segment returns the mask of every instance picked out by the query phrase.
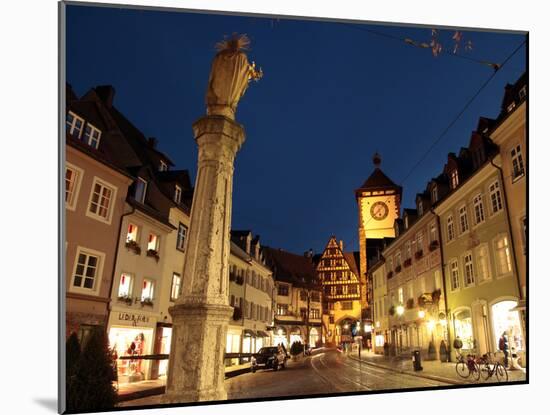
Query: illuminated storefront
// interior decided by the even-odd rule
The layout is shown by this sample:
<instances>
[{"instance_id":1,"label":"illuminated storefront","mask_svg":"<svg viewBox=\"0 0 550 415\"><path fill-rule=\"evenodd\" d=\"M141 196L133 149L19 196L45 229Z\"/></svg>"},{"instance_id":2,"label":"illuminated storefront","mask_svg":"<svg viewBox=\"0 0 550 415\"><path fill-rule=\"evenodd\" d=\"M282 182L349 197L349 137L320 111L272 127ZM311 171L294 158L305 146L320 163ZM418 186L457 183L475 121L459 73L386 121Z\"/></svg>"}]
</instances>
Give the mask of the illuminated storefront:
<instances>
[{"instance_id":1,"label":"illuminated storefront","mask_svg":"<svg viewBox=\"0 0 550 415\"><path fill-rule=\"evenodd\" d=\"M283 327L279 327L275 329L274 333L273 342L274 340L274 345L278 345L281 344L286 347L288 346L288 342L286 336L286 329Z\"/></svg>"},{"instance_id":2,"label":"illuminated storefront","mask_svg":"<svg viewBox=\"0 0 550 415\"><path fill-rule=\"evenodd\" d=\"M494 344L495 350L498 350L498 345L501 335L505 332L507 333L510 350L513 346L518 351L523 351L525 347L523 335L518 311L510 311L517 306L517 301L502 301L494 304L491 308Z\"/></svg>"},{"instance_id":3,"label":"illuminated storefront","mask_svg":"<svg viewBox=\"0 0 550 415\"><path fill-rule=\"evenodd\" d=\"M474 342L472 320L471 314L470 310L462 310L454 313L454 321L455 337L459 337L462 341L463 345L462 349L474 349Z\"/></svg>"},{"instance_id":4,"label":"illuminated storefront","mask_svg":"<svg viewBox=\"0 0 550 415\"><path fill-rule=\"evenodd\" d=\"M153 329L140 327L111 327L109 331L109 344L117 358L124 356L139 356L151 353L152 347ZM150 365L148 361L140 359L117 359L118 383L125 383L139 381L147 379Z\"/></svg>"},{"instance_id":5,"label":"illuminated storefront","mask_svg":"<svg viewBox=\"0 0 550 415\"><path fill-rule=\"evenodd\" d=\"M170 350L172 331L172 327L158 327L157 330L160 337L160 341L159 354L169 354ZM161 376L167 376L168 364L169 363L168 359L164 359L159 361L158 366L159 364L158 375Z\"/></svg>"},{"instance_id":6,"label":"illuminated storefront","mask_svg":"<svg viewBox=\"0 0 550 415\"><path fill-rule=\"evenodd\" d=\"M294 342L304 343L301 335L301 331L299 327L293 327L290 333L289 340L291 346Z\"/></svg>"},{"instance_id":7,"label":"illuminated storefront","mask_svg":"<svg viewBox=\"0 0 550 415\"><path fill-rule=\"evenodd\" d=\"M313 328L310 329L309 344L312 347L316 347L316 345L320 338L319 333L317 329L313 327Z\"/></svg>"}]
</instances>

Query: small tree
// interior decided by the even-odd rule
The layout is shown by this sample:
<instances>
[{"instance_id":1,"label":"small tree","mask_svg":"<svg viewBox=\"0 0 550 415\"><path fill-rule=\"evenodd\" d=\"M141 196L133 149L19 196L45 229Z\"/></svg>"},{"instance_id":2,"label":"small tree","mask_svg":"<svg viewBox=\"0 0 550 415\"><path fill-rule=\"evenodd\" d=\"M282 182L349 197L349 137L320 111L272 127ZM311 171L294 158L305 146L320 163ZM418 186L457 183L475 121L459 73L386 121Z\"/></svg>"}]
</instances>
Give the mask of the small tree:
<instances>
[{"instance_id":1,"label":"small tree","mask_svg":"<svg viewBox=\"0 0 550 415\"><path fill-rule=\"evenodd\" d=\"M111 351L108 346L108 339L104 330L94 330L91 335L80 357L78 364L78 372L75 377L74 387L71 393L75 396L68 400L68 411L99 411L113 408L116 402L117 393L113 383L116 379L116 371ZM69 406L70 401L74 406Z\"/></svg>"},{"instance_id":2,"label":"small tree","mask_svg":"<svg viewBox=\"0 0 550 415\"><path fill-rule=\"evenodd\" d=\"M66 390L67 408L69 409L77 407L78 403L78 394L76 389L78 382L77 383L78 366L81 353L80 344L76 333L74 331L66 341Z\"/></svg>"},{"instance_id":3,"label":"small tree","mask_svg":"<svg viewBox=\"0 0 550 415\"><path fill-rule=\"evenodd\" d=\"M296 356L304 352L304 345L300 342L296 341L292 343L290 350L290 354L294 356Z\"/></svg>"}]
</instances>

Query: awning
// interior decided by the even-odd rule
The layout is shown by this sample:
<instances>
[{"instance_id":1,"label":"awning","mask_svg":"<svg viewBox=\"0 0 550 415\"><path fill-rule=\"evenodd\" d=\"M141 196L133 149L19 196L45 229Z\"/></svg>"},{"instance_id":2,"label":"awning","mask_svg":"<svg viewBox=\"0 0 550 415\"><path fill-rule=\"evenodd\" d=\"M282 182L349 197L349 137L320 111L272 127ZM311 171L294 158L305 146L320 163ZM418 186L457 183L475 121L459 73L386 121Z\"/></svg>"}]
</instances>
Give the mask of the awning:
<instances>
[{"instance_id":1,"label":"awning","mask_svg":"<svg viewBox=\"0 0 550 415\"><path fill-rule=\"evenodd\" d=\"M259 330L257 332L257 336L260 337L269 337L269 335L263 331Z\"/></svg>"},{"instance_id":2,"label":"awning","mask_svg":"<svg viewBox=\"0 0 550 415\"><path fill-rule=\"evenodd\" d=\"M256 337L256 333L253 331L249 329L245 329L244 332L244 336L247 336Z\"/></svg>"}]
</instances>

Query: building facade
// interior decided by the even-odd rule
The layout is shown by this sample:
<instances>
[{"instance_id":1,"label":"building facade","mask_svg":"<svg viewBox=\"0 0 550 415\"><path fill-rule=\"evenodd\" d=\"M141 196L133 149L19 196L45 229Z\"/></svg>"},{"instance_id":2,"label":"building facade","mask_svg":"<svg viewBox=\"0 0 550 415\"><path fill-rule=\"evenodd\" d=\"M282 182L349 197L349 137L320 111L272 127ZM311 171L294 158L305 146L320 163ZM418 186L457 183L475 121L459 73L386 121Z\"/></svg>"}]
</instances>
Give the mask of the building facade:
<instances>
[{"instance_id":1,"label":"building facade","mask_svg":"<svg viewBox=\"0 0 550 415\"><path fill-rule=\"evenodd\" d=\"M313 346L321 345L324 334L322 330L322 289L317 279L313 258L310 254L299 255L276 249L265 247L264 251L266 262L273 271L276 289L275 302L275 312L273 332L273 345L283 344L288 350L294 341Z\"/></svg>"},{"instance_id":2,"label":"building facade","mask_svg":"<svg viewBox=\"0 0 550 415\"><path fill-rule=\"evenodd\" d=\"M343 241L337 242L333 235L329 240L319 260L316 268L318 280L321 282L323 290L323 312L322 317L326 345L338 345L352 342L355 335L362 334L360 284L358 268L359 252L343 252Z\"/></svg>"},{"instance_id":3,"label":"building facade","mask_svg":"<svg viewBox=\"0 0 550 415\"><path fill-rule=\"evenodd\" d=\"M226 353L255 353L265 346L273 345L273 302L275 287L272 271L266 266L259 236L254 238L251 231L231 231L232 238L229 262L230 273L229 304L234 307L234 313L228 328L226 346ZM249 361L249 357L226 359L226 367Z\"/></svg>"},{"instance_id":4,"label":"building facade","mask_svg":"<svg viewBox=\"0 0 550 415\"><path fill-rule=\"evenodd\" d=\"M66 286L66 335L76 332L82 344L93 329L105 329L107 324L117 240L127 192L134 178L108 153L109 143L115 133L111 119L96 106L99 98L95 96L79 100L70 87L67 88L65 191L65 211L66 225L65 244L66 260L65 264Z\"/></svg>"}]
</instances>

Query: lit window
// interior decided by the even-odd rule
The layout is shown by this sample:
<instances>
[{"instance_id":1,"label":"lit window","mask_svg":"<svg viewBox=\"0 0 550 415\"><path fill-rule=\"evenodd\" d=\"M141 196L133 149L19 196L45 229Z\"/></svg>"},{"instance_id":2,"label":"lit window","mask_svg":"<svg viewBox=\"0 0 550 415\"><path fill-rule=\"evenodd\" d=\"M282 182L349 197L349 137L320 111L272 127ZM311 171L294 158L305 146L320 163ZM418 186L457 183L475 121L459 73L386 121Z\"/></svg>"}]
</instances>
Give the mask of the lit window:
<instances>
[{"instance_id":1,"label":"lit window","mask_svg":"<svg viewBox=\"0 0 550 415\"><path fill-rule=\"evenodd\" d=\"M494 214L498 212L503 209L503 208L500 189L498 180L494 182L489 186L489 190L491 205L492 213Z\"/></svg>"},{"instance_id":2,"label":"lit window","mask_svg":"<svg viewBox=\"0 0 550 415\"><path fill-rule=\"evenodd\" d=\"M118 297L129 298L131 297L132 289L132 285L133 279L131 275L129 274L123 273L120 278L120 280L118 292Z\"/></svg>"},{"instance_id":3,"label":"lit window","mask_svg":"<svg viewBox=\"0 0 550 415\"><path fill-rule=\"evenodd\" d=\"M472 256L470 253L464 256L464 283L465 287L467 287L473 285L475 281L474 278L474 272Z\"/></svg>"},{"instance_id":4,"label":"lit window","mask_svg":"<svg viewBox=\"0 0 550 415\"><path fill-rule=\"evenodd\" d=\"M82 173L82 170L78 169L73 166L66 166L65 175L65 197L66 207L72 210L74 210L76 206L78 191Z\"/></svg>"},{"instance_id":5,"label":"lit window","mask_svg":"<svg viewBox=\"0 0 550 415\"><path fill-rule=\"evenodd\" d=\"M483 245L478 248L477 252L478 274L481 281L485 281L491 279L490 271L489 258L489 254L487 246Z\"/></svg>"},{"instance_id":6,"label":"lit window","mask_svg":"<svg viewBox=\"0 0 550 415\"><path fill-rule=\"evenodd\" d=\"M159 171L167 171L168 169L168 167L166 163L162 160L160 160Z\"/></svg>"},{"instance_id":7,"label":"lit window","mask_svg":"<svg viewBox=\"0 0 550 415\"><path fill-rule=\"evenodd\" d=\"M172 283L171 290L171 301L175 301L180 295L181 291L181 284L182 280L180 275L176 273L173 273Z\"/></svg>"},{"instance_id":8,"label":"lit window","mask_svg":"<svg viewBox=\"0 0 550 415\"><path fill-rule=\"evenodd\" d=\"M453 217L451 214L447 219L447 238L448 242L452 241L454 238L454 222Z\"/></svg>"},{"instance_id":9,"label":"lit window","mask_svg":"<svg viewBox=\"0 0 550 415\"><path fill-rule=\"evenodd\" d=\"M520 144L518 145L511 150L512 172L512 179L515 180L523 176L525 172L524 170L524 166L522 153Z\"/></svg>"},{"instance_id":10,"label":"lit window","mask_svg":"<svg viewBox=\"0 0 550 415\"><path fill-rule=\"evenodd\" d=\"M158 251L158 244L159 238L156 234L150 233L149 235L147 247L147 250Z\"/></svg>"},{"instance_id":11,"label":"lit window","mask_svg":"<svg viewBox=\"0 0 550 415\"><path fill-rule=\"evenodd\" d=\"M398 291L398 300L399 304L403 304L404 302L403 288L399 288Z\"/></svg>"},{"instance_id":12,"label":"lit window","mask_svg":"<svg viewBox=\"0 0 550 415\"><path fill-rule=\"evenodd\" d=\"M399 252L397 252L395 260L396 264L396 267L401 266L401 253Z\"/></svg>"},{"instance_id":13,"label":"lit window","mask_svg":"<svg viewBox=\"0 0 550 415\"><path fill-rule=\"evenodd\" d=\"M151 301L153 300L154 290L154 281L150 279L145 278L143 281L143 285L142 289L141 300L142 302Z\"/></svg>"},{"instance_id":14,"label":"lit window","mask_svg":"<svg viewBox=\"0 0 550 415\"><path fill-rule=\"evenodd\" d=\"M105 220L110 220L111 202L112 196L113 198L114 189L108 186L104 183L96 179L94 182L92 189L92 196L90 201L89 212L95 216Z\"/></svg>"},{"instance_id":15,"label":"lit window","mask_svg":"<svg viewBox=\"0 0 550 415\"><path fill-rule=\"evenodd\" d=\"M498 275L504 275L509 273L512 271L511 256L508 240L507 236L502 236L495 241L495 251L497 270Z\"/></svg>"},{"instance_id":16,"label":"lit window","mask_svg":"<svg viewBox=\"0 0 550 415\"><path fill-rule=\"evenodd\" d=\"M459 287L459 272L458 263L456 260L452 260L450 264L451 276L450 274L451 284L451 290L457 290Z\"/></svg>"},{"instance_id":17,"label":"lit window","mask_svg":"<svg viewBox=\"0 0 550 415\"><path fill-rule=\"evenodd\" d=\"M181 223L179 223L177 237L177 243L176 248L180 250L184 250L184 245L187 233L187 227Z\"/></svg>"},{"instance_id":18,"label":"lit window","mask_svg":"<svg viewBox=\"0 0 550 415\"><path fill-rule=\"evenodd\" d=\"M100 257L81 251L77 257L77 263L73 279L73 286L75 287L93 290L98 272Z\"/></svg>"},{"instance_id":19,"label":"lit window","mask_svg":"<svg viewBox=\"0 0 550 415\"><path fill-rule=\"evenodd\" d=\"M138 226L135 225L131 223L128 226L127 236L126 238L126 242L128 242L132 241L137 242L138 234Z\"/></svg>"},{"instance_id":20,"label":"lit window","mask_svg":"<svg viewBox=\"0 0 550 415\"><path fill-rule=\"evenodd\" d=\"M436 241L437 239L437 232L435 223L432 223L430 226L430 242Z\"/></svg>"},{"instance_id":21,"label":"lit window","mask_svg":"<svg viewBox=\"0 0 550 415\"><path fill-rule=\"evenodd\" d=\"M83 125L84 125L84 121L83 119L72 112L69 111L67 115L66 126L67 126L67 130L69 134L79 139L82 133Z\"/></svg>"},{"instance_id":22,"label":"lit window","mask_svg":"<svg viewBox=\"0 0 550 415\"><path fill-rule=\"evenodd\" d=\"M419 251L423 250L423 233L422 231L418 233L417 232L416 238L417 246L417 250Z\"/></svg>"},{"instance_id":23,"label":"lit window","mask_svg":"<svg viewBox=\"0 0 550 415\"><path fill-rule=\"evenodd\" d=\"M406 249L406 259L411 259L411 242L409 241L407 241L405 245Z\"/></svg>"},{"instance_id":24,"label":"lit window","mask_svg":"<svg viewBox=\"0 0 550 415\"><path fill-rule=\"evenodd\" d=\"M181 202L181 198L182 190L180 186L176 185L175 184L174 201L178 204L182 203Z\"/></svg>"},{"instance_id":25,"label":"lit window","mask_svg":"<svg viewBox=\"0 0 550 415\"><path fill-rule=\"evenodd\" d=\"M277 315L282 316L284 316L288 314L288 304L277 304Z\"/></svg>"},{"instance_id":26,"label":"lit window","mask_svg":"<svg viewBox=\"0 0 550 415\"><path fill-rule=\"evenodd\" d=\"M140 176L136 182L135 187L135 191L134 196L135 200L141 203L144 203L147 187L147 181L143 179Z\"/></svg>"},{"instance_id":27,"label":"lit window","mask_svg":"<svg viewBox=\"0 0 550 415\"><path fill-rule=\"evenodd\" d=\"M465 233L468 229L468 221L467 210L465 205L464 205L459 208L459 216L460 234Z\"/></svg>"},{"instance_id":28,"label":"lit window","mask_svg":"<svg viewBox=\"0 0 550 415\"><path fill-rule=\"evenodd\" d=\"M455 189L458 186L459 182L458 170L456 169L451 172L451 189Z\"/></svg>"},{"instance_id":29,"label":"lit window","mask_svg":"<svg viewBox=\"0 0 550 415\"><path fill-rule=\"evenodd\" d=\"M508 105L507 110L509 112L511 112L516 106L515 102L512 102L512 103Z\"/></svg>"},{"instance_id":30,"label":"lit window","mask_svg":"<svg viewBox=\"0 0 550 415\"><path fill-rule=\"evenodd\" d=\"M87 144L96 149L98 149L101 135L101 131L92 125L88 123L87 122L86 126L83 139Z\"/></svg>"},{"instance_id":31,"label":"lit window","mask_svg":"<svg viewBox=\"0 0 550 415\"><path fill-rule=\"evenodd\" d=\"M420 201L417 208L419 216L422 216L423 214L423 203Z\"/></svg>"},{"instance_id":32,"label":"lit window","mask_svg":"<svg viewBox=\"0 0 550 415\"><path fill-rule=\"evenodd\" d=\"M483 195L479 194L473 199L474 211L474 220L476 225L484 221L485 219L484 209L483 205L482 196Z\"/></svg>"}]
</instances>

